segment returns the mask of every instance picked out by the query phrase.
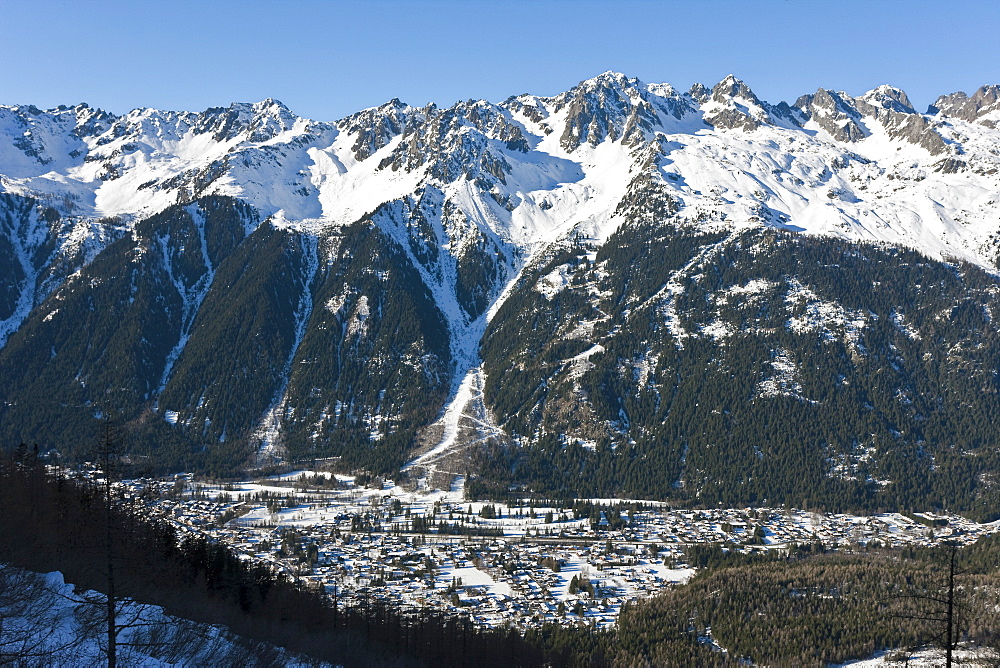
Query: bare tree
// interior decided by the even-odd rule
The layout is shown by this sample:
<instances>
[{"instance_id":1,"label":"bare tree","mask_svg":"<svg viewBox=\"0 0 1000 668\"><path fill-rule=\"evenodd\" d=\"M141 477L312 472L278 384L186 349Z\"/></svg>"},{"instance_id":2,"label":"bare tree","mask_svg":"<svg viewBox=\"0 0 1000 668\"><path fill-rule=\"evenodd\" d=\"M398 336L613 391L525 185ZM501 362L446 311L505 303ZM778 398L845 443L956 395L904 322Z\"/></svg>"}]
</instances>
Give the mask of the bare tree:
<instances>
[{"instance_id":1,"label":"bare tree","mask_svg":"<svg viewBox=\"0 0 1000 668\"><path fill-rule=\"evenodd\" d=\"M100 638L105 637L104 596L93 592L73 594L68 586L47 576L0 563L0 665L24 665L35 666L89 664L107 652ZM187 665L280 666L287 662L287 655L274 645L238 637L216 627L170 616L157 607L122 599L116 608L118 632L125 632L116 639L116 661L121 665L144 665L151 657L170 664Z\"/></svg>"},{"instance_id":2,"label":"bare tree","mask_svg":"<svg viewBox=\"0 0 1000 668\"><path fill-rule=\"evenodd\" d=\"M107 644L107 661L109 668L114 668L117 663L117 640L120 629L117 623L118 604L114 566L115 566L114 484L119 475L120 451L120 440L110 420L106 418L103 427L97 452L98 462L103 472L102 497L104 503L105 525L106 579L105 605Z\"/></svg>"},{"instance_id":3,"label":"bare tree","mask_svg":"<svg viewBox=\"0 0 1000 668\"><path fill-rule=\"evenodd\" d=\"M123 539L121 521L123 516L118 485L123 477L124 443L120 430L106 416L101 432L95 455L102 477L99 483L102 511L104 515L104 534L103 539L105 591L101 594L95 592L81 601L95 609L102 609L100 625L104 639L103 648L109 668L114 668L119 664L119 647L146 646L145 641L122 643L121 636L125 630L156 626L164 623L162 619L148 620L143 617L147 607L136 605L132 598L120 596L120 576L115 566L124 555L118 554L118 547ZM88 625L94 628L96 620L91 619Z\"/></svg>"},{"instance_id":4,"label":"bare tree","mask_svg":"<svg viewBox=\"0 0 1000 668\"><path fill-rule=\"evenodd\" d=\"M910 601L913 605L893 616L901 618L925 623L931 642L944 650L946 668L953 668L954 653L968 626L968 612L965 605L959 599L960 589L959 578L966 573L958 568L959 551L956 544L950 542L943 545L947 552L947 562L942 582L936 586L923 588L916 592L900 594L897 599Z\"/></svg>"},{"instance_id":5,"label":"bare tree","mask_svg":"<svg viewBox=\"0 0 1000 668\"><path fill-rule=\"evenodd\" d=\"M79 601L86 604L81 612L82 627L94 630L90 635L104 635L102 650L106 657L108 668L114 668L123 660L128 661L128 654L137 651L168 656L183 656L190 653L188 647L194 638L196 643L206 647L204 638L197 642L201 630L181 620L169 619L149 606L139 604L130 597L121 595L121 591L128 588L128 582L122 582L118 564L126 555L119 553L119 548L127 538L128 522L122 523L122 519L128 515L120 490L120 483L123 477L125 455L124 440L120 431L107 417L103 425L95 456L102 475L99 485L102 510L104 514L104 534L103 539L105 592L91 592Z\"/></svg>"},{"instance_id":6,"label":"bare tree","mask_svg":"<svg viewBox=\"0 0 1000 668\"><path fill-rule=\"evenodd\" d=\"M0 563L0 665L25 663L42 665L54 660L60 652L79 642L77 638L66 638L58 634L58 629L62 627L66 610L57 596L47 584L44 576Z\"/></svg>"}]
</instances>

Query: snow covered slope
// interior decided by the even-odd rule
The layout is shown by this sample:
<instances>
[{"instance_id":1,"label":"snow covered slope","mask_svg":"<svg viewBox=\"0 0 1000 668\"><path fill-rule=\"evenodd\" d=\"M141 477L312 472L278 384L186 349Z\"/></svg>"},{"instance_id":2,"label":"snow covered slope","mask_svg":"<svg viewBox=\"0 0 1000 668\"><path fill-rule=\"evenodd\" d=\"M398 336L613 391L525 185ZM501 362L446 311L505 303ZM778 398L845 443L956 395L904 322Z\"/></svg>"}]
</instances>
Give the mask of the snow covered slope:
<instances>
[{"instance_id":1,"label":"snow covered slope","mask_svg":"<svg viewBox=\"0 0 1000 668\"><path fill-rule=\"evenodd\" d=\"M0 563L0 611L5 622L0 637L0 654L6 665L96 666L108 663L102 628L105 596L97 592L80 588L65 582L60 572L39 574ZM177 666L237 665L256 666L263 665L310 666L318 664L279 647L237 636L224 627L195 622L168 614L161 607L127 600L121 602L116 622L123 629L118 635L117 665L162 668Z\"/></svg>"},{"instance_id":2,"label":"snow covered slope","mask_svg":"<svg viewBox=\"0 0 1000 668\"><path fill-rule=\"evenodd\" d=\"M991 265L996 259L1000 133L996 128L996 86L940 98L927 115L915 112L904 92L884 85L857 98L824 89L802 97L793 105L763 103L744 83L730 76L711 89L696 85L687 93L607 72L551 99L522 95L497 104L469 101L448 109L408 107L397 100L330 124L300 119L275 99L191 113L138 109L120 118L82 105L42 111L32 107L0 106L0 180L3 192L30 197L66 216L139 218L202 195L230 195L251 203L262 213L302 229L350 224L384 204L430 186L440 188L476 225L521 248L553 240L581 223L593 235L605 236L613 229L615 208L636 177L652 180L674 196L682 214L694 218L709 210L735 224L774 224L814 233L908 245L934 255L956 256Z\"/></svg>"},{"instance_id":3,"label":"snow covered slope","mask_svg":"<svg viewBox=\"0 0 1000 668\"><path fill-rule=\"evenodd\" d=\"M446 306L453 329L467 327L498 294L503 283L530 253L570 234L605 240L624 219L629 202L669 201L669 212L710 227L773 226L809 233L908 246L934 257L956 257L993 268L1000 252L1000 137L995 86L941 97L927 115L915 112L904 92L884 85L857 98L822 89L789 105L764 103L742 82L730 75L711 89L696 84L687 94L608 71L552 98L521 95L497 104L471 100L447 109L410 107L396 100L330 124L301 119L275 100L210 109L200 113L138 109L120 117L82 105L43 111L31 106L0 106L0 192L22 198L50 223L45 231L34 225L4 232L12 247L8 281L20 286L0 315L0 343L63 278L140 220L175 204L210 195L229 195L256 207L262 219L312 234L353 223L386 204L429 195L440 200L433 239L423 239L424 230L388 225L394 236L414 236L442 251L435 292L456 295L456 271L443 269L477 248L502 257L495 278L461 314ZM42 287L42 276L58 257L77 258ZM24 254L49 239L49 255L28 268Z\"/></svg>"},{"instance_id":4,"label":"snow covered slope","mask_svg":"<svg viewBox=\"0 0 1000 668\"><path fill-rule=\"evenodd\" d=\"M822 89L788 104L763 101L735 76L685 92L608 71L552 98L521 94L498 103L469 100L447 108L409 106L397 99L331 123L301 119L275 99L187 113L139 109L120 117L82 105L43 111L29 106L0 106L0 373L7 383L0 414L29 438L53 424L103 415L110 396L124 397L126 418L187 434L185 442L245 443L267 458L285 452L331 454L348 442L382 453L360 463L389 469L409 459L426 469L456 447L513 436L492 385L483 350L516 371L523 341L507 342L507 351L486 340L518 317L505 302L540 304L570 322L552 341L574 341L558 359L569 393L586 392L587 371L613 353L613 338L647 316L660 319L650 331L676 339L678 349L707 336L721 346L745 328L723 309L715 320L685 315L686 290L747 240L767 240L772 230L800 239L872 243L913 250L940 262L968 262L995 273L1000 255L1000 137L997 86L943 96L924 114L898 89L883 85L858 97ZM777 343L765 361L771 375L754 382L761 396L805 397L788 363L795 351ZM608 254L635 243L659 244L634 270L665 279L640 289L606 274ZM765 273L724 280L721 288L753 301L799 279ZM639 379L652 386L663 361L652 343L640 341L628 353ZM813 310L853 322L868 317L831 288ZM627 433L630 420L605 405L616 433ZM149 311L170 325L145 334ZM593 423L578 430L583 442L600 441ZM794 313L803 333L827 332ZM607 322L620 322L622 328L591 336ZM582 302L570 309L563 300L570 291ZM547 368L529 389L544 386Z\"/></svg>"}]
</instances>

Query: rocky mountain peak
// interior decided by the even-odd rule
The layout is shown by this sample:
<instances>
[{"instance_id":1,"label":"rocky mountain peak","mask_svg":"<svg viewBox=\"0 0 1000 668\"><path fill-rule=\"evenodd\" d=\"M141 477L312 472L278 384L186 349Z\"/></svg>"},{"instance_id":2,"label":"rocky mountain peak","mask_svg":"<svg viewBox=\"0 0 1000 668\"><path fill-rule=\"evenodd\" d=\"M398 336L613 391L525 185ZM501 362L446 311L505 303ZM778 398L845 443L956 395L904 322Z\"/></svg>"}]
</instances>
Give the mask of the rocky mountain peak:
<instances>
[{"instance_id":1,"label":"rocky mountain peak","mask_svg":"<svg viewBox=\"0 0 1000 668\"><path fill-rule=\"evenodd\" d=\"M854 118L858 118L862 115L856 109L852 98L842 91L840 92L819 88L815 94L800 96L793 105L803 111L821 109L830 113L841 114Z\"/></svg>"},{"instance_id":2,"label":"rocky mountain peak","mask_svg":"<svg viewBox=\"0 0 1000 668\"><path fill-rule=\"evenodd\" d=\"M939 97L928 109L928 114L939 114L971 122L978 122L988 127L995 128L1000 117L1000 85L989 85L979 88L971 97L962 91Z\"/></svg>"},{"instance_id":3,"label":"rocky mountain peak","mask_svg":"<svg viewBox=\"0 0 1000 668\"><path fill-rule=\"evenodd\" d=\"M741 80L731 74L718 83L712 88L711 95L712 100L721 104L725 104L734 99L742 100L757 106L761 106L761 102L749 87Z\"/></svg>"},{"instance_id":4,"label":"rocky mountain peak","mask_svg":"<svg viewBox=\"0 0 1000 668\"><path fill-rule=\"evenodd\" d=\"M288 107L283 103L275 98L269 97L252 105L255 110L261 110L272 109L285 112L289 112Z\"/></svg>"},{"instance_id":5,"label":"rocky mountain peak","mask_svg":"<svg viewBox=\"0 0 1000 668\"><path fill-rule=\"evenodd\" d=\"M629 89L636 90L643 85L639 79L629 77L619 72L609 70L589 79L580 82L573 90L592 92L607 91L613 90L620 91L625 91Z\"/></svg>"},{"instance_id":6,"label":"rocky mountain peak","mask_svg":"<svg viewBox=\"0 0 1000 668\"><path fill-rule=\"evenodd\" d=\"M650 130L659 120L645 85L639 79L627 77L619 73L610 71L581 82L569 91L551 100L554 112L566 111L565 125L559 141L565 150L572 152L584 142L594 146L607 139L638 143L644 139L644 130Z\"/></svg>"},{"instance_id":7,"label":"rocky mountain peak","mask_svg":"<svg viewBox=\"0 0 1000 668\"><path fill-rule=\"evenodd\" d=\"M910 102L905 92L889 85L883 84L866 93L859 98L872 106L900 113L910 114L917 113Z\"/></svg>"},{"instance_id":8,"label":"rocky mountain peak","mask_svg":"<svg viewBox=\"0 0 1000 668\"><path fill-rule=\"evenodd\" d=\"M75 135L82 138L96 136L106 132L117 119L115 115L100 109L91 108L87 103L81 103L69 109L76 115L76 124L74 130Z\"/></svg>"},{"instance_id":9,"label":"rocky mountain peak","mask_svg":"<svg viewBox=\"0 0 1000 668\"><path fill-rule=\"evenodd\" d=\"M279 101L269 98L258 103L233 103L227 108L211 108L199 114L194 126L195 133L211 132L216 141L229 141L246 132L246 141L258 143L268 141L281 133L292 129L297 118L288 108Z\"/></svg>"},{"instance_id":10,"label":"rocky mountain peak","mask_svg":"<svg viewBox=\"0 0 1000 668\"><path fill-rule=\"evenodd\" d=\"M9 143L6 151L0 150L7 164L2 175L16 178L33 177L57 168L62 168L78 163L87 150L83 137L104 132L114 119L113 115L81 105L74 107L62 106L48 110L42 110L33 105L0 106L0 136Z\"/></svg>"},{"instance_id":11,"label":"rocky mountain peak","mask_svg":"<svg viewBox=\"0 0 1000 668\"><path fill-rule=\"evenodd\" d=\"M799 110L809 119L815 122L833 138L838 141L849 142L855 142L869 135L859 121L863 115L857 110L853 99L844 92L837 92L821 88L814 94L801 96L795 103L794 107Z\"/></svg>"},{"instance_id":12,"label":"rocky mountain peak","mask_svg":"<svg viewBox=\"0 0 1000 668\"><path fill-rule=\"evenodd\" d=\"M654 84L648 84L646 88L652 94L664 98L678 98L682 96L670 83L656 83Z\"/></svg>"},{"instance_id":13,"label":"rocky mountain peak","mask_svg":"<svg viewBox=\"0 0 1000 668\"><path fill-rule=\"evenodd\" d=\"M700 104L704 103L711 97L711 92L704 84L698 83L694 83L689 90L688 93L694 100Z\"/></svg>"},{"instance_id":14,"label":"rocky mountain peak","mask_svg":"<svg viewBox=\"0 0 1000 668\"><path fill-rule=\"evenodd\" d=\"M504 183L510 168L501 148L522 153L530 150L520 126L510 121L502 107L483 101L468 100L442 110L431 104L407 119L402 132L402 139L392 152L379 163L379 169L403 170L409 172L426 166L428 175L444 183L452 182L461 177L477 180L483 190L490 190L497 182Z\"/></svg>"},{"instance_id":15,"label":"rocky mountain peak","mask_svg":"<svg viewBox=\"0 0 1000 668\"><path fill-rule=\"evenodd\" d=\"M271 98L255 103L234 102L227 107L211 107L199 113L190 112L164 111L150 108L134 109L122 117L101 116L107 128L96 141L96 146L105 146L124 138L129 144L179 140L190 132L197 134L210 134L214 142L223 143L239 140L254 143L267 142L282 133L293 129L299 118L280 102Z\"/></svg>"},{"instance_id":16,"label":"rocky mountain peak","mask_svg":"<svg viewBox=\"0 0 1000 668\"><path fill-rule=\"evenodd\" d=\"M702 104L706 107L704 121L712 127L724 129L741 129L747 131L754 131L762 125L772 123L771 108L760 100L746 84L733 75L729 75L712 88L711 97ZM781 115L788 116L787 104L781 111Z\"/></svg>"},{"instance_id":17,"label":"rocky mountain peak","mask_svg":"<svg viewBox=\"0 0 1000 668\"><path fill-rule=\"evenodd\" d=\"M397 98L393 99L377 107L369 108L346 117L337 124L340 129L349 134L358 134L352 149L355 159L360 162L388 144L395 137L401 134L407 121L410 107Z\"/></svg>"},{"instance_id":18,"label":"rocky mountain peak","mask_svg":"<svg viewBox=\"0 0 1000 668\"><path fill-rule=\"evenodd\" d=\"M920 146L925 149L933 156L948 153L948 146L944 139L927 118L915 111L904 91L888 85L882 85L853 100L855 108L864 115L872 118L880 123L891 138L906 141ZM955 168L955 163L950 163L949 169Z\"/></svg>"}]
</instances>

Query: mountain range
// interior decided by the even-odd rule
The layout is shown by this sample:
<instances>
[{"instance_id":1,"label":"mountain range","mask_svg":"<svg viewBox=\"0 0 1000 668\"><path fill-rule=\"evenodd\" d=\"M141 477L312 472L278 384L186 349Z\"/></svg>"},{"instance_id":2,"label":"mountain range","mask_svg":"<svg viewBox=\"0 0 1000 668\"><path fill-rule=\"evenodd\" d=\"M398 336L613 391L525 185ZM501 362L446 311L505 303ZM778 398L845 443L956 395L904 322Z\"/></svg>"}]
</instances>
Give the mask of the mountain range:
<instances>
[{"instance_id":1,"label":"mountain range","mask_svg":"<svg viewBox=\"0 0 1000 668\"><path fill-rule=\"evenodd\" d=\"M280 460L337 456L341 466L439 484L464 474L469 493L498 496L522 488L551 496L594 495L673 499L691 503L784 503L829 507L946 507L988 514L999 507L1000 458L996 439L1000 236L1000 85L943 96L921 114L901 90L883 85L858 97L822 89L789 103L766 103L736 77L682 92L608 71L554 97L516 95L498 104L471 100L446 108L389 102L329 124L300 118L274 99L193 113L137 109L121 117L89 107L0 106L0 417L8 445L31 440L78 459L92 446L104 417L126 424L131 456L156 470L192 469L220 473Z\"/></svg>"}]
</instances>

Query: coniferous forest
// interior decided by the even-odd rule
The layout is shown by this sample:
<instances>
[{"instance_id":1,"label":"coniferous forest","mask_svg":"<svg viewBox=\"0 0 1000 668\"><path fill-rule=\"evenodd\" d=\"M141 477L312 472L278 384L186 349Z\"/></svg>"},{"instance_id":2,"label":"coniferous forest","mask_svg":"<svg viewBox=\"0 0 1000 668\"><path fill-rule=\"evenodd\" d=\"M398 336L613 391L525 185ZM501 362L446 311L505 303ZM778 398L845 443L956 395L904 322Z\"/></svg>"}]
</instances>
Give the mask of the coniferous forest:
<instances>
[{"instance_id":1,"label":"coniferous forest","mask_svg":"<svg viewBox=\"0 0 1000 668\"><path fill-rule=\"evenodd\" d=\"M480 343L486 408L501 432L474 449L470 488L477 496L516 489L552 497L625 496L705 505L784 504L820 509L949 509L983 520L997 517L1000 467L994 423L1000 409L996 368L1000 339L992 319L1000 310L994 277L972 263L935 261L911 250L761 228L709 231L677 213L675 204L642 195L622 206L627 219L598 249L585 238L568 238L528 264L490 321ZM129 427L131 456L152 472L186 470L222 476L260 465L262 442L281 451L287 460L337 456L343 468L394 476L435 422L453 389L453 331L423 273L440 251L429 226L434 216L468 227L462 213L428 192L383 206L355 223L311 238L260 220L256 210L237 199L214 195L170 207L138 223L130 234L108 222L113 240L91 260L65 258L67 278L47 277L54 289L0 349L0 417L8 450L22 439L76 458L75 443L92 442L107 415ZM455 268L461 289L456 306L471 319L482 314L489 283L499 281L501 249L483 236ZM9 195L2 203L10 224L26 224L38 203Z\"/></svg>"},{"instance_id":2,"label":"coniferous forest","mask_svg":"<svg viewBox=\"0 0 1000 668\"><path fill-rule=\"evenodd\" d=\"M469 489L477 496L520 490L550 497L623 496L697 505L783 504L826 510L949 509L979 519L995 519L1000 505L995 479L1000 472L995 429L1000 339L991 318L1000 311L994 279L976 265L930 260L916 251L759 229L706 233L679 219L625 224L594 252L583 239L562 245L526 269L490 322L481 344L487 409L502 431L471 450ZM148 472L192 471L219 476L259 466L261 443L269 439L289 460L336 456L344 469L396 476L448 400L453 362L449 328L409 255L431 251L404 247L369 218L313 241L256 220L254 210L229 197L208 197L155 214L106 249L52 293L0 350L1 416L7 450L21 439L78 459L76 443L93 442L105 416L128 426L130 456ZM559 291L545 288L555 275L566 283ZM437 205L419 202L410 216ZM470 316L483 306L470 296Z\"/></svg>"},{"instance_id":3,"label":"coniferous forest","mask_svg":"<svg viewBox=\"0 0 1000 668\"><path fill-rule=\"evenodd\" d=\"M665 499L703 505L782 504L823 510L948 509L988 521L1000 516L1000 497L992 481L1000 466L994 423L1000 409L996 365L1000 336L989 315L999 309L993 276L970 264L933 262L913 251L761 230L705 235L657 224L624 225L593 256L572 247L539 264L493 318L483 344L487 400L515 446L497 446L472 467L482 476L473 489L486 496L514 486L556 497L609 496ZM551 296L533 288L553 271L569 276L567 287ZM679 286L666 297L662 292L671 282Z\"/></svg>"}]
</instances>

